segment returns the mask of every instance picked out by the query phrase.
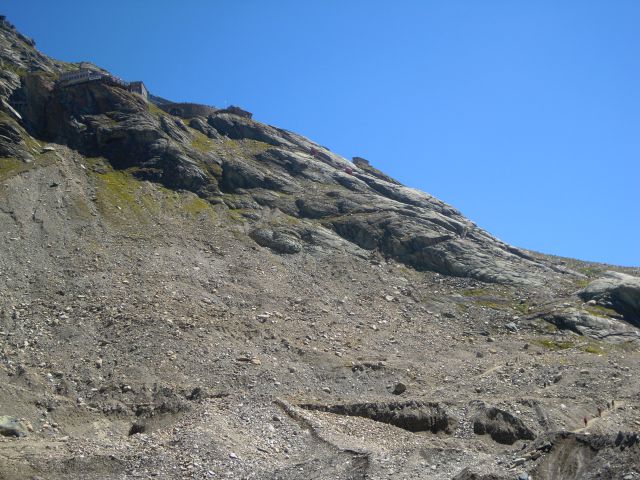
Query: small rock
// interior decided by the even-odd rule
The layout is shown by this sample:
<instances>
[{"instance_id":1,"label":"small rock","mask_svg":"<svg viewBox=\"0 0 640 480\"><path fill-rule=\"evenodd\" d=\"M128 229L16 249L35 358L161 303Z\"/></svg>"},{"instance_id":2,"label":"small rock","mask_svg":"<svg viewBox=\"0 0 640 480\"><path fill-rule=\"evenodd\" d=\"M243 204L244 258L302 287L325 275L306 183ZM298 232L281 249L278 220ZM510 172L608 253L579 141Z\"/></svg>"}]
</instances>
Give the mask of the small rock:
<instances>
[{"instance_id":1,"label":"small rock","mask_svg":"<svg viewBox=\"0 0 640 480\"><path fill-rule=\"evenodd\" d=\"M505 326L509 331L513 332L517 332L518 330L518 329L517 325L513 322L510 322L505 325Z\"/></svg>"},{"instance_id":2,"label":"small rock","mask_svg":"<svg viewBox=\"0 0 640 480\"><path fill-rule=\"evenodd\" d=\"M322 386L322 391L326 393L330 393L331 391L330 387L326 386L324 386L323 388Z\"/></svg>"},{"instance_id":3,"label":"small rock","mask_svg":"<svg viewBox=\"0 0 640 480\"><path fill-rule=\"evenodd\" d=\"M236 459L238 458L236 454L234 452L230 452L232 453L229 453L229 458L232 459Z\"/></svg>"},{"instance_id":4,"label":"small rock","mask_svg":"<svg viewBox=\"0 0 640 480\"><path fill-rule=\"evenodd\" d=\"M10 437L21 437L26 436L26 429L22 422L18 418L10 416L0 416L0 435Z\"/></svg>"},{"instance_id":5,"label":"small rock","mask_svg":"<svg viewBox=\"0 0 640 480\"><path fill-rule=\"evenodd\" d=\"M406 385L401 382L397 382L399 383L396 383L391 393L395 395L400 395L405 392L407 388Z\"/></svg>"}]
</instances>

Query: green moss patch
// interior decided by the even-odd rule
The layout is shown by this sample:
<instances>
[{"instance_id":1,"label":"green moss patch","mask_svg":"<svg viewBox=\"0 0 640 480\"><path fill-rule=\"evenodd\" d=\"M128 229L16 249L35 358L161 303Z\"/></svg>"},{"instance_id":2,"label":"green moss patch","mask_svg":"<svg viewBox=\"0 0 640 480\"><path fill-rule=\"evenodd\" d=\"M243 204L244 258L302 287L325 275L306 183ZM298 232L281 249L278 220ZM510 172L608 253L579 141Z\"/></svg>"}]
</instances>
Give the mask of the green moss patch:
<instances>
[{"instance_id":1,"label":"green moss patch","mask_svg":"<svg viewBox=\"0 0 640 480\"><path fill-rule=\"evenodd\" d=\"M566 350L575 347L575 342L571 341L562 341L546 339L538 339L533 342L549 350L555 351L562 350Z\"/></svg>"},{"instance_id":2,"label":"green moss patch","mask_svg":"<svg viewBox=\"0 0 640 480\"><path fill-rule=\"evenodd\" d=\"M620 316L616 311L610 308L605 307L598 305L587 305L583 308L591 314L599 317L603 317L608 318L613 317L615 318Z\"/></svg>"},{"instance_id":3,"label":"green moss patch","mask_svg":"<svg viewBox=\"0 0 640 480\"><path fill-rule=\"evenodd\" d=\"M606 352L604 348L598 344L596 343L590 343L585 346L581 348L584 352L593 354L598 355L602 355L606 354Z\"/></svg>"},{"instance_id":4,"label":"green moss patch","mask_svg":"<svg viewBox=\"0 0 640 480\"><path fill-rule=\"evenodd\" d=\"M23 162L17 159L8 157L10 158L0 158L0 181L5 180L11 177L28 170L30 165Z\"/></svg>"},{"instance_id":5,"label":"green moss patch","mask_svg":"<svg viewBox=\"0 0 640 480\"><path fill-rule=\"evenodd\" d=\"M492 309L497 310L502 310L506 308L507 308L507 306L498 302L491 300L479 300L475 303L483 307Z\"/></svg>"},{"instance_id":6,"label":"green moss patch","mask_svg":"<svg viewBox=\"0 0 640 480\"><path fill-rule=\"evenodd\" d=\"M216 217L216 212L210 203L194 194L176 192L156 184L150 189L132 175L130 171L118 171L104 165L100 159L91 159L91 163L101 166L100 173L92 172L96 182L96 201L99 210L104 217L116 223L127 224L134 229L149 223L160 217L183 216L191 218L207 218L213 221Z\"/></svg>"},{"instance_id":7,"label":"green moss patch","mask_svg":"<svg viewBox=\"0 0 640 480\"><path fill-rule=\"evenodd\" d=\"M598 276L603 272L603 269L601 268L590 266L585 266L581 267L578 267L577 270L581 273L582 273L588 277L591 278Z\"/></svg>"},{"instance_id":8,"label":"green moss patch","mask_svg":"<svg viewBox=\"0 0 640 480\"><path fill-rule=\"evenodd\" d=\"M479 288L477 289L462 290L461 294L468 297L476 297L489 295L490 293L488 290Z\"/></svg>"},{"instance_id":9,"label":"green moss patch","mask_svg":"<svg viewBox=\"0 0 640 480\"><path fill-rule=\"evenodd\" d=\"M191 129L192 136L193 135L191 143L192 147L199 151L204 152L209 152L214 148L213 141L208 137L202 133L198 131Z\"/></svg>"},{"instance_id":10,"label":"green moss patch","mask_svg":"<svg viewBox=\"0 0 640 480\"><path fill-rule=\"evenodd\" d=\"M151 102L147 102L148 109L149 113L150 113L156 116L169 116L169 114L163 110L153 103Z\"/></svg>"}]
</instances>

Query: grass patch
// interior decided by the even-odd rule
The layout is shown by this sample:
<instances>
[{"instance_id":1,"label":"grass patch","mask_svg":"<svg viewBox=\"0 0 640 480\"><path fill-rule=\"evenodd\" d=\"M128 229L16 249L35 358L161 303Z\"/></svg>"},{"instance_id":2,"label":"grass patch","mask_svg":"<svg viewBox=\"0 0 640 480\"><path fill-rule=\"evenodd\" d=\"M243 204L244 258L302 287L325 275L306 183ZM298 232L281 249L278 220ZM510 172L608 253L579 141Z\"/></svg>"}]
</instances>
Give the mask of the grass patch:
<instances>
[{"instance_id":1,"label":"grass patch","mask_svg":"<svg viewBox=\"0 0 640 480\"><path fill-rule=\"evenodd\" d=\"M506 308L506 306L497 302L489 300L480 300L476 302L480 306L496 310L502 310Z\"/></svg>"},{"instance_id":2,"label":"grass patch","mask_svg":"<svg viewBox=\"0 0 640 480\"><path fill-rule=\"evenodd\" d=\"M575 343L571 341L563 341L543 339L538 339L533 342L549 350L553 351L566 350L574 347Z\"/></svg>"},{"instance_id":3,"label":"grass patch","mask_svg":"<svg viewBox=\"0 0 640 480\"><path fill-rule=\"evenodd\" d=\"M11 63L4 61L2 63L2 69L10 71L16 74L20 77L24 77L28 74L28 70L24 68L18 66L12 63Z\"/></svg>"},{"instance_id":4,"label":"grass patch","mask_svg":"<svg viewBox=\"0 0 640 480\"><path fill-rule=\"evenodd\" d=\"M150 113L156 116L169 116L169 114L163 110L153 103L151 102L147 102L148 109L149 113Z\"/></svg>"},{"instance_id":5,"label":"grass patch","mask_svg":"<svg viewBox=\"0 0 640 480\"><path fill-rule=\"evenodd\" d=\"M576 281L576 285L580 288L585 288L590 282L590 280L588 279L579 279Z\"/></svg>"},{"instance_id":6,"label":"grass patch","mask_svg":"<svg viewBox=\"0 0 640 480\"><path fill-rule=\"evenodd\" d=\"M18 174L28 170L31 164L27 164L15 158L8 157L6 158L0 158L0 181L5 180Z\"/></svg>"},{"instance_id":7,"label":"grass patch","mask_svg":"<svg viewBox=\"0 0 640 480\"><path fill-rule=\"evenodd\" d=\"M191 134L193 135L191 143L192 147L197 150L206 153L212 150L214 147L212 140L208 137L202 133L196 130L191 129Z\"/></svg>"},{"instance_id":8,"label":"grass patch","mask_svg":"<svg viewBox=\"0 0 640 480\"><path fill-rule=\"evenodd\" d=\"M231 220L238 223L243 223L247 221L246 217L243 214L249 211L246 209L229 209L228 211L228 215Z\"/></svg>"},{"instance_id":9,"label":"grass patch","mask_svg":"<svg viewBox=\"0 0 640 480\"><path fill-rule=\"evenodd\" d=\"M48 158L36 158L36 161L30 163L26 163L13 157L0 157L0 181L3 181L38 167L44 167L55 163L55 159L50 157Z\"/></svg>"},{"instance_id":10,"label":"grass patch","mask_svg":"<svg viewBox=\"0 0 640 480\"><path fill-rule=\"evenodd\" d=\"M513 309L518 312L524 315L528 314L530 311L531 305L527 302L523 302L525 303L518 303L513 306Z\"/></svg>"},{"instance_id":11,"label":"grass patch","mask_svg":"<svg viewBox=\"0 0 640 480\"><path fill-rule=\"evenodd\" d=\"M208 215L211 220L215 220L216 216L215 211L210 203L203 199L194 195L193 197L189 198L183 203L182 208L185 212L191 216L198 217L202 215Z\"/></svg>"},{"instance_id":12,"label":"grass patch","mask_svg":"<svg viewBox=\"0 0 640 480\"><path fill-rule=\"evenodd\" d=\"M601 268L589 266L584 266L586 267L578 267L577 270L590 278L592 278L598 276L602 273L603 269Z\"/></svg>"},{"instance_id":13,"label":"grass patch","mask_svg":"<svg viewBox=\"0 0 640 480\"><path fill-rule=\"evenodd\" d=\"M106 171L102 169L98 172L92 171L96 184L96 203L99 211L106 218L115 223L132 227L128 234L137 232L144 233L143 226L153 222L160 217L167 219L183 216L193 219L205 217L212 221L216 220L216 212L210 203L192 193L179 193L156 184L149 185L136 179L129 170L119 171L108 166ZM92 163L102 166L101 159L91 159Z\"/></svg>"},{"instance_id":14,"label":"grass patch","mask_svg":"<svg viewBox=\"0 0 640 480\"><path fill-rule=\"evenodd\" d=\"M613 317L620 317L620 315L613 309L598 305L585 305L584 308L587 312L595 316L608 318Z\"/></svg>"},{"instance_id":15,"label":"grass patch","mask_svg":"<svg viewBox=\"0 0 640 480\"><path fill-rule=\"evenodd\" d=\"M585 346L581 349L585 352L597 355L602 355L606 354L606 351L599 345L595 343L590 343Z\"/></svg>"},{"instance_id":16,"label":"grass patch","mask_svg":"<svg viewBox=\"0 0 640 480\"><path fill-rule=\"evenodd\" d=\"M488 290L480 288L476 289L464 290L460 293L464 296L471 297L476 297L488 295L491 293Z\"/></svg>"},{"instance_id":17,"label":"grass patch","mask_svg":"<svg viewBox=\"0 0 640 480\"><path fill-rule=\"evenodd\" d=\"M273 146L267 143L256 140L250 139L243 139L240 143L245 150L252 155L256 155L265 151L270 148L273 148Z\"/></svg>"},{"instance_id":18,"label":"grass patch","mask_svg":"<svg viewBox=\"0 0 640 480\"><path fill-rule=\"evenodd\" d=\"M118 171L113 170L99 174L97 178L100 180L100 194L107 200L113 200L112 204L122 207L135 202L136 198L135 194L140 187L135 180L124 171Z\"/></svg>"}]
</instances>

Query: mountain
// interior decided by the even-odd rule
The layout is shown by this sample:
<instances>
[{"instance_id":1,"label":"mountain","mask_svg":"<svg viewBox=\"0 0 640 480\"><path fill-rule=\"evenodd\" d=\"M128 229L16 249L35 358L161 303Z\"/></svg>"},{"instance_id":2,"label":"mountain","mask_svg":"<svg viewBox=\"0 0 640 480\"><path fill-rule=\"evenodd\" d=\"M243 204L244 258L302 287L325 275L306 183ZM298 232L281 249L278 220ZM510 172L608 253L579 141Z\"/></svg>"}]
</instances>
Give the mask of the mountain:
<instances>
[{"instance_id":1,"label":"mountain","mask_svg":"<svg viewBox=\"0 0 640 480\"><path fill-rule=\"evenodd\" d=\"M637 370L640 316L640 271L548 256L507 245L472 223L454 208L423 192L405 187L359 157L352 162L295 133L258 122L246 110L175 102L152 95L89 63L70 64L46 57L5 19L0 22L0 292L0 478L280 478L375 479L390 478L469 479L635 478L640 462Z\"/></svg>"}]
</instances>

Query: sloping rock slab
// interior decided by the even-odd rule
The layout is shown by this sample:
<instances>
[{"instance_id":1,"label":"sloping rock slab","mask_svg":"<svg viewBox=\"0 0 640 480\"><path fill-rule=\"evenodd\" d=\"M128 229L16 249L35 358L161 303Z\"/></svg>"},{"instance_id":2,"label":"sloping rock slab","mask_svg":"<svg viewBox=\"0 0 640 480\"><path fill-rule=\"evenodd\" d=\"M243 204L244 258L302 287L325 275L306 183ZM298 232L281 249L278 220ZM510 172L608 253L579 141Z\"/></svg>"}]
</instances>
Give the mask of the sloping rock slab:
<instances>
[{"instance_id":1,"label":"sloping rock slab","mask_svg":"<svg viewBox=\"0 0 640 480\"><path fill-rule=\"evenodd\" d=\"M604 306L609 306L624 316L630 321L640 326L640 278L618 272L607 271L603 277L593 281L585 288L577 294L585 301L593 300Z\"/></svg>"},{"instance_id":2,"label":"sloping rock slab","mask_svg":"<svg viewBox=\"0 0 640 480\"><path fill-rule=\"evenodd\" d=\"M556 311L543 315L543 319L560 329L573 331L582 335L593 337L602 340L606 340L614 343L618 342L633 341L640 342L640 330L619 319L607 318L590 314L584 311L569 308L564 310Z\"/></svg>"}]
</instances>

